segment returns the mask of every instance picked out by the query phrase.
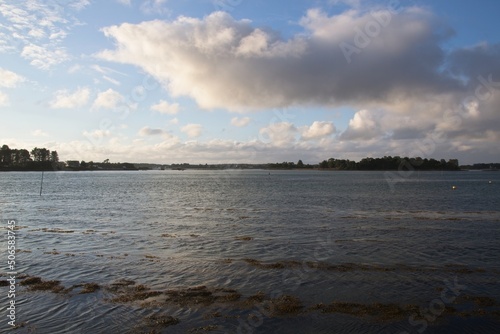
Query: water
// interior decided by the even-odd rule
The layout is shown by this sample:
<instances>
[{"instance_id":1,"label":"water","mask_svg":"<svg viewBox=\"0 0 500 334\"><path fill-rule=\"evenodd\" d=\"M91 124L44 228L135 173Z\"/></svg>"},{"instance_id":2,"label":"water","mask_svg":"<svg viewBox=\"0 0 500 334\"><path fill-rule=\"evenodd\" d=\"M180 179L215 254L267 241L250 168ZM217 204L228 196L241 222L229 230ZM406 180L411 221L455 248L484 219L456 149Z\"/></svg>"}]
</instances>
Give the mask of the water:
<instances>
[{"instance_id":1,"label":"water","mask_svg":"<svg viewBox=\"0 0 500 334\"><path fill-rule=\"evenodd\" d=\"M74 289L66 293L28 290L28 286L16 285L16 324L24 323L15 333L179 333L211 331L217 333L391 333L445 332L495 333L500 323L500 258L500 172L425 172L391 178L396 174L378 172L262 171L188 171L115 172L73 172L45 173L43 195L39 197L40 173L0 173L0 208L4 226L7 219L18 219L16 271L44 280L59 280L62 287ZM160 295L144 300L112 300L117 297L133 295L134 285L120 295L111 285L119 279L133 280ZM381 318L376 311L359 311L360 305L379 305L414 306L401 314ZM291 312L277 312L277 300L284 295L296 298L303 307ZM6 314L8 287L1 287L1 330L8 330ZM204 285L201 295L181 302L170 299L175 291L185 297L197 290L186 289ZM316 304L328 305L335 302L350 303L351 311L329 311ZM212 298L223 288L235 290L238 295L232 300ZM97 283L101 288L92 293L80 294L82 283ZM168 325L150 316L176 317L180 323ZM1 254L5 281L7 255L5 242ZM265 297L259 302L249 302L249 297L260 292Z\"/></svg>"}]
</instances>

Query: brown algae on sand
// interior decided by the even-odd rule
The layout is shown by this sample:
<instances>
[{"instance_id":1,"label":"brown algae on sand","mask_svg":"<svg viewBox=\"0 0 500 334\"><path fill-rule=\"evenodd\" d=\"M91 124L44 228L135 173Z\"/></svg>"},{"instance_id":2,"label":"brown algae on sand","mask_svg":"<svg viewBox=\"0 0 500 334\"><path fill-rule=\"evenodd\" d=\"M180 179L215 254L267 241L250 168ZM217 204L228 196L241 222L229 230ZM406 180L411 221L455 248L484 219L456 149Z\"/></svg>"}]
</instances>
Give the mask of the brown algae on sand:
<instances>
[{"instance_id":1,"label":"brown algae on sand","mask_svg":"<svg viewBox=\"0 0 500 334\"><path fill-rule=\"evenodd\" d=\"M436 272L441 271L459 274L465 274L482 273L487 272L482 268L472 268L461 265L447 264L440 268L436 267L430 267L410 266L402 264L391 266L382 266L375 264L349 263L331 264L326 262L314 261L283 260L274 262L265 262L255 259L249 258L241 259L248 264L261 269L281 269L308 268L317 270L343 272L363 271L384 272L402 271L409 272Z\"/></svg>"},{"instance_id":2,"label":"brown algae on sand","mask_svg":"<svg viewBox=\"0 0 500 334\"><path fill-rule=\"evenodd\" d=\"M395 304L381 304L383 303L366 304L347 302L333 302L329 304L318 304L311 309L315 310L319 310L324 313L340 313L347 314L358 317L364 317L368 316L380 320L397 320L402 319L412 311L417 311L418 307L413 305L405 307L401 307Z\"/></svg>"},{"instance_id":3,"label":"brown algae on sand","mask_svg":"<svg viewBox=\"0 0 500 334\"><path fill-rule=\"evenodd\" d=\"M100 289L100 286L96 283L86 283L80 286L82 286L83 287L79 294L86 294L95 292Z\"/></svg>"},{"instance_id":4,"label":"brown algae on sand","mask_svg":"<svg viewBox=\"0 0 500 334\"><path fill-rule=\"evenodd\" d=\"M116 296L110 299L111 302L120 303L126 303L136 301L142 301L162 294L161 291L152 290L148 287L144 285L135 285L134 281L125 280L121 280L114 283L109 287L107 287L107 290L113 292Z\"/></svg>"},{"instance_id":5,"label":"brown algae on sand","mask_svg":"<svg viewBox=\"0 0 500 334\"><path fill-rule=\"evenodd\" d=\"M282 295L282 296L272 299L265 303L264 308L268 310L272 316L280 316L291 315L299 313L304 307L301 302L297 297L288 295Z\"/></svg>"},{"instance_id":6,"label":"brown algae on sand","mask_svg":"<svg viewBox=\"0 0 500 334\"><path fill-rule=\"evenodd\" d=\"M64 289L57 280L45 281L35 276L27 276L19 283L30 291L45 291L57 293L68 293L80 287L74 292L80 294L93 293L101 289L105 290L104 294L110 297L104 297L104 301L115 303L137 303L140 307L152 309L161 308L167 306L204 308L207 313L203 318L214 320L235 318L234 311L242 311L257 307L268 317L287 317L298 316L312 312L331 313L342 314L377 322L387 323L400 321L415 313L415 320L425 319L421 313L421 305L404 305L376 302L366 304L346 301L332 301L328 304L320 303L313 306L304 305L298 297L291 295L283 295L273 298L264 292L260 291L245 298L236 290L230 288L210 287L203 285L162 290L153 290L147 286L128 279L120 279L106 286L95 283L83 283L74 285L68 289ZM456 298L452 306L447 304L440 315L442 319L455 316L464 317L499 317L498 302L491 297L464 294ZM179 320L168 315L155 315L145 319L146 327L151 327L155 330L177 324ZM256 266L264 265L257 261ZM4 286L8 281L1 281ZM256 261L248 258L248 262ZM288 265L294 266L297 264L289 263Z\"/></svg>"},{"instance_id":7,"label":"brown algae on sand","mask_svg":"<svg viewBox=\"0 0 500 334\"><path fill-rule=\"evenodd\" d=\"M136 333L145 333L152 334L161 333L163 329L170 326L177 325L180 321L179 319L169 315L163 314L154 314L144 318L133 328L131 332Z\"/></svg>"},{"instance_id":8,"label":"brown algae on sand","mask_svg":"<svg viewBox=\"0 0 500 334\"><path fill-rule=\"evenodd\" d=\"M209 289L205 286L198 286L194 287L181 289L169 290L165 292L167 296L166 302L183 306L200 304L205 305L209 305L218 302L231 302L239 300L241 296L236 290L224 288L219 288Z\"/></svg>"},{"instance_id":9,"label":"brown algae on sand","mask_svg":"<svg viewBox=\"0 0 500 334\"><path fill-rule=\"evenodd\" d=\"M76 231L72 230L66 230L59 228L50 228L52 229L46 228L42 228L40 229L36 229L32 231L40 231L50 233L73 233Z\"/></svg>"},{"instance_id":10,"label":"brown algae on sand","mask_svg":"<svg viewBox=\"0 0 500 334\"><path fill-rule=\"evenodd\" d=\"M253 237L247 236L237 236L236 235L235 240L244 241L250 241L254 239Z\"/></svg>"},{"instance_id":11,"label":"brown algae on sand","mask_svg":"<svg viewBox=\"0 0 500 334\"><path fill-rule=\"evenodd\" d=\"M66 291L63 286L60 285L60 281L56 280L44 281L39 277L29 277L20 282L21 287L22 286L27 286L29 290L34 291L51 291L55 293L62 293Z\"/></svg>"},{"instance_id":12,"label":"brown algae on sand","mask_svg":"<svg viewBox=\"0 0 500 334\"><path fill-rule=\"evenodd\" d=\"M145 318L149 326L157 326L166 327L171 325L175 325L179 323L179 319L176 318L169 315L152 315Z\"/></svg>"}]
</instances>

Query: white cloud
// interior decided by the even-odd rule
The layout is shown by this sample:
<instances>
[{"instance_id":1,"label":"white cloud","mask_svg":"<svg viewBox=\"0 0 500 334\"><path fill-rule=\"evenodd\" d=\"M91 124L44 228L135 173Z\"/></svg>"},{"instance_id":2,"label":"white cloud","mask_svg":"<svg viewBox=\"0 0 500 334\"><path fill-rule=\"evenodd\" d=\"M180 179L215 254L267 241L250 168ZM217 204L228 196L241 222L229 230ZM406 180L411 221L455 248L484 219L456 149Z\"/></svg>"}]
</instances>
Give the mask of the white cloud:
<instances>
[{"instance_id":1,"label":"white cloud","mask_svg":"<svg viewBox=\"0 0 500 334\"><path fill-rule=\"evenodd\" d=\"M244 127L248 125L251 121L252 120L248 117L243 117L241 118L235 117L234 116L231 120L231 125L235 126L236 127Z\"/></svg>"},{"instance_id":2,"label":"white cloud","mask_svg":"<svg viewBox=\"0 0 500 334\"><path fill-rule=\"evenodd\" d=\"M150 136L161 135L165 133L165 131L161 129L155 128L151 128L147 126L141 128L138 133L141 136Z\"/></svg>"},{"instance_id":3,"label":"white cloud","mask_svg":"<svg viewBox=\"0 0 500 334\"><path fill-rule=\"evenodd\" d=\"M362 139L372 139L379 136L383 134L383 129L379 119L380 115L375 112L368 110L364 109L357 112L349 122L348 128L342 133L341 138L345 140Z\"/></svg>"},{"instance_id":4,"label":"white cloud","mask_svg":"<svg viewBox=\"0 0 500 334\"><path fill-rule=\"evenodd\" d=\"M83 9L91 4L90 0L74 0L76 1L72 1L69 5L72 9L73 8L78 11Z\"/></svg>"},{"instance_id":5,"label":"white cloud","mask_svg":"<svg viewBox=\"0 0 500 334\"><path fill-rule=\"evenodd\" d=\"M0 92L0 107L7 106L9 105L9 99L8 95L7 95L1 91Z\"/></svg>"},{"instance_id":6,"label":"white cloud","mask_svg":"<svg viewBox=\"0 0 500 334\"><path fill-rule=\"evenodd\" d=\"M131 0L114 0L117 2L125 6L129 6L130 8L131 4Z\"/></svg>"},{"instance_id":7,"label":"white cloud","mask_svg":"<svg viewBox=\"0 0 500 334\"><path fill-rule=\"evenodd\" d=\"M119 86L121 85L121 81L116 79L111 76L117 74L121 76L128 76L124 73L105 66L102 66L95 64L89 66L90 68L91 69L97 72L102 75L102 79L107 81L113 84L114 85Z\"/></svg>"},{"instance_id":8,"label":"white cloud","mask_svg":"<svg viewBox=\"0 0 500 334\"><path fill-rule=\"evenodd\" d=\"M52 150L57 150L62 160L102 161L108 158L112 161L171 163L187 162L192 163L259 163L303 160L306 163L317 163L330 157L345 158L358 161L366 156L378 157L389 155L433 157L458 158L461 163L484 161L484 157L498 156L498 144L500 137L497 132L485 132L482 138L457 138L445 141L435 147L431 153L427 153L432 142L432 133L422 140L396 140L375 138L368 140L344 140L330 137L315 141L296 140L299 132L289 125L283 126L279 125L273 128L277 130L281 127L295 135L285 140L279 145L269 140L257 140L241 141L216 139L204 141L200 140L190 140L182 141L177 137L165 133L148 136L145 129L146 136L132 138L112 137L107 133L88 131L89 139L62 143L40 144L40 139L24 142L10 138L0 138L1 142L13 147L33 147L37 145L44 145Z\"/></svg>"},{"instance_id":9,"label":"white cloud","mask_svg":"<svg viewBox=\"0 0 500 334\"><path fill-rule=\"evenodd\" d=\"M76 65L72 65L68 70L68 73L71 74L73 74L81 70L83 68L78 64L74 64Z\"/></svg>"},{"instance_id":10,"label":"white cloud","mask_svg":"<svg viewBox=\"0 0 500 334\"><path fill-rule=\"evenodd\" d=\"M30 60L30 64L38 68L46 70L56 65L65 61L69 60L69 55L64 48L60 47L54 47L50 49L43 45L29 44L22 49L21 56L26 59Z\"/></svg>"},{"instance_id":11,"label":"white cloud","mask_svg":"<svg viewBox=\"0 0 500 334\"><path fill-rule=\"evenodd\" d=\"M167 0L146 0L141 4L140 9L144 14L148 14L150 15L155 14L166 15L170 13L169 9L164 5L167 3Z\"/></svg>"},{"instance_id":12,"label":"white cloud","mask_svg":"<svg viewBox=\"0 0 500 334\"><path fill-rule=\"evenodd\" d=\"M159 136L165 141L168 141L169 143L178 142L179 139L167 131L162 129L156 128L152 128L148 126L145 126L138 131L138 135L142 137L153 137L155 138Z\"/></svg>"},{"instance_id":13,"label":"white cloud","mask_svg":"<svg viewBox=\"0 0 500 334\"><path fill-rule=\"evenodd\" d=\"M117 86L119 86L122 84L119 81L105 75L104 74L103 79Z\"/></svg>"},{"instance_id":14,"label":"white cloud","mask_svg":"<svg viewBox=\"0 0 500 334\"><path fill-rule=\"evenodd\" d=\"M24 82L25 78L24 77L13 72L2 68L0 66L0 87L11 88L15 87L20 83Z\"/></svg>"},{"instance_id":15,"label":"white cloud","mask_svg":"<svg viewBox=\"0 0 500 334\"><path fill-rule=\"evenodd\" d=\"M170 120L169 123L169 124L176 125L179 123L179 122L178 118L174 118Z\"/></svg>"},{"instance_id":16,"label":"white cloud","mask_svg":"<svg viewBox=\"0 0 500 334\"><path fill-rule=\"evenodd\" d=\"M317 139L328 136L334 133L336 129L333 123L329 122L321 121L314 121L312 125L303 127L300 128L302 138L306 140Z\"/></svg>"},{"instance_id":17,"label":"white cloud","mask_svg":"<svg viewBox=\"0 0 500 334\"><path fill-rule=\"evenodd\" d=\"M193 138L198 137L200 136L203 130L203 129L202 125L198 124L188 124L184 126L181 129L182 132L187 134L189 138Z\"/></svg>"},{"instance_id":18,"label":"white cloud","mask_svg":"<svg viewBox=\"0 0 500 334\"><path fill-rule=\"evenodd\" d=\"M40 129L36 129L38 130L34 130L31 134L36 137L47 137L48 135L49 134Z\"/></svg>"},{"instance_id":19,"label":"white cloud","mask_svg":"<svg viewBox=\"0 0 500 334\"><path fill-rule=\"evenodd\" d=\"M111 88L107 90L98 94L97 97L92 106L92 110L107 109L113 110L121 106L125 106L133 110L137 108L137 103L131 104L127 104L126 98L116 91Z\"/></svg>"},{"instance_id":20,"label":"white cloud","mask_svg":"<svg viewBox=\"0 0 500 334\"><path fill-rule=\"evenodd\" d=\"M64 6L55 1L20 1L0 2L0 14L8 25L0 27L0 28L7 27L1 35L2 39L5 43L0 43L0 52L13 52L18 53L35 67L46 70L51 68L56 65L69 60L70 56L62 44L68 33L74 26L82 24L75 17L72 12L81 10L90 4L90 0L76 0L74 1L65 1Z\"/></svg>"},{"instance_id":21,"label":"white cloud","mask_svg":"<svg viewBox=\"0 0 500 334\"><path fill-rule=\"evenodd\" d=\"M20 83L24 82L26 79L22 76L9 70L4 69L0 67L0 87L7 88L14 88ZM8 95L0 90L0 107L10 106L10 100Z\"/></svg>"},{"instance_id":22,"label":"white cloud","mask_svg":"<svg viewBox=\"0 0 500 334\"><path fill-rule=\"evenodd\" d=\"M111 131L109 130L95 129L97 130L89 131L85 131L82 133L85 137L94 139L95 140L104 139L102 138L110 137L111 135Z\"/></svg>"},{"instance_id":23,"label":"white cloud","mask_svg":"<svg viewBox=\"0 0 500 334\"><path fill-rule=\"evenodd\" d=\"M126 76L126 74L117 70L104 66L96 65L98 64L94 64L89 67L99 73L104 75L117 74L124 76Z\"/></svg>"},{"instance_id":24,"label":"white cloud","mask_svg":"<svg viewBox=\"0 0 500 334\"><path fill-rule=\"evenodd\" d=\"M288 122L280 122L278 123L273 123L268 126L261 129L259 133L261 141L272 144L278 146L292 146L296 141L296 134L298 133L298 129L292 123Z\"/></svg>"},{"instance_id":25,"label":"white cloud","mask_svg":"<svg viewBox=\"0 0 500 334\"><path fill-rule=\"evenodd\" d=\"M174 103L172 104L164 100L160 100L160 102L151 106L150 110L156 111L162 114L173 115L177 114L179 110L179 105L178 103Z\"/></svg>"},{"instance_id":26,"label":"white cloud","mask_svg":"<svg viewBox=\"0 0 500 334\"><path fill-rule=\"evenodd\" d=\"M58 109L70 109L82 107L87 104L90 96L90 89L85 87L83 88L79 88L74 92L72 93L65 89L56 91L53 100L49 104L51 108Z\"/></svg>"},{"instance_id":27,"label":"white cloud","mask_svg":"<svg viewBox=\"0 0 500 334\"><path fill-rule=\"evenodd\" d=\"M94 139L99 145L93 144L87 140L54 143L45 146L52 150L57 150L61 160L69 160L102 161L109 158L112 162L124 161L133 162L176 163L182 162L197 163L262 163L276 161L296 161L301 158L304 162L316 163L322 160L333 151L335 147L322 148L317 146L311 146L306 150L296 146L291 146L286 149L263 143L259 141L241 142L230 140L190 141L182 142L176 137L165 138L163 136L156 136L117 140L113 141ZM18 140L6 138L0 138L0 142L4 143L12 147L34 147L41 144L39 140L24 142Z\"/></svg>"}]
</instances>

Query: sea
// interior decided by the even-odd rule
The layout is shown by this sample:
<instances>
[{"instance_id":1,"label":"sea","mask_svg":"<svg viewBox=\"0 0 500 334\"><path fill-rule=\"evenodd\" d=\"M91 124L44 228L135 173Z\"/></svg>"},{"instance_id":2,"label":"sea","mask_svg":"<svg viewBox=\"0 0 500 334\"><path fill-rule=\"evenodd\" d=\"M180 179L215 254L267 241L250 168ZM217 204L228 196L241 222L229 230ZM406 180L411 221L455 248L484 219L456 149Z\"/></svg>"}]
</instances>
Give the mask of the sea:
<instances>
[{"instance_id":1,"label":"sea","mask_svg":"<svg viewBox=\"0 0 500 334\"><path fill-rule=\"evenodd\" d=\"M432 333L500 333L500 172L476 171L436 172L398 171L239 170L44 172L43 180L40 172L0 172L0 214L3 236L0 251L0 333ZM8 256L8 240L15 240L15 256ZM13 300L15 321L10 318ZM13 259L16 264L9 269L8 261Z\"/></svg>"}]
</instances>

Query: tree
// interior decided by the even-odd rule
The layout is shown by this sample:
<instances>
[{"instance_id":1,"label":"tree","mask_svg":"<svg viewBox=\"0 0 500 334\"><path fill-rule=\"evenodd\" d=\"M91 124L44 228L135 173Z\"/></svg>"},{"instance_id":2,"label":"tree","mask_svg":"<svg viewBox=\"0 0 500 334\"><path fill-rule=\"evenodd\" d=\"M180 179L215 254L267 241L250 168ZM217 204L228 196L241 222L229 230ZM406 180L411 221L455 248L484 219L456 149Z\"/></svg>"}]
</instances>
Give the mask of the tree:
<instances>
[{"instance_id":1,"label":"tree","mask_svg":"<svg viewBox=\"0 0 500 334\"><path fill-rule=\"evenodd\" d=\"M449 169L454 170L458 170L459 168L459 163L458 159L449 159L447 163Z\"/></svg>"},{"instance_id":2,"label":"tree","mask_svg":"<svg viewBox=\"0 0 500 334\"><path fill-rule=\"evenodd\" d=\"M25 166L28 162L32 161L29 151L25 149L20 149L19 151L19 155L18 164L22 166Z\"/></svg>"},{"instance_id":3,"label":"tree","mask_svg":"<svg viewBox=\"0 0 500 334\"><path fill-rule=\"evenodd\" d=\"M58 155L57 151L52 151L50 154L50 161L56 163L60 162L59 161Z\"/></svg>"},{"instance_id":4,"label":"tree","mask_svg":"<svg viewBox=\"0 0 500 334\"><path fill-rule=\"evenodd\" d=\"M45 148L39 148L35 147L31 152L34 161L41 162L49 161L50 155L50 151Z\"/></svg>"},{"instance_id":5,"label":"tree","mask_svg":"<svg viewBox=\"0 0 500 334\"><path fill-rule=\"evenodd\" d=\"M3 166L9 166L11 163L11 150L8 145L3 145L0 150L0 164Z\"/></svg>"},{"instance_id":6,"label":"tree","mask_svg":"<svg viewBox=\"0 0 500 334\"><path fill-rule=\"evenodd\" d=\"M297 163L297 167L299 168L303 168L304 166L303 162L301 161L303 160L299 160Z\"/></svg>"}]
</instances>

